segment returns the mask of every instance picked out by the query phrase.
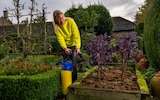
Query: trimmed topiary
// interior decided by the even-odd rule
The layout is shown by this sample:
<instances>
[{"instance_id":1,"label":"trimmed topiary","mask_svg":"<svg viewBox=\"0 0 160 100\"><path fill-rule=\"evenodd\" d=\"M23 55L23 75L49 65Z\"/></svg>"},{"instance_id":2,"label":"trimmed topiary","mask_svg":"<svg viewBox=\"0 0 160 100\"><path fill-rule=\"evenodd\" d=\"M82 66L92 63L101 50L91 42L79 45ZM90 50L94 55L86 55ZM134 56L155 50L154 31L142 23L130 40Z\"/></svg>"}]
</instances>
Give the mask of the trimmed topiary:
<instances>
[{"instance_id":1,"label":"trimmed topiary","mask_svg":"<svg viewBox=\"0 0 160 100\"><path fill-rule=\"evenodd\" d=\"M160 51L159 53L160 49L160 27L159 29L160 23L160 5L159 7L160 3L160 0L154 0L153 4L150 5L150 9L148 11L145 19L144 28L144 41L146 54L148 59L149 59L151 66L157 70L157 71L160 70Z\"/></svg>"}]
</instances>

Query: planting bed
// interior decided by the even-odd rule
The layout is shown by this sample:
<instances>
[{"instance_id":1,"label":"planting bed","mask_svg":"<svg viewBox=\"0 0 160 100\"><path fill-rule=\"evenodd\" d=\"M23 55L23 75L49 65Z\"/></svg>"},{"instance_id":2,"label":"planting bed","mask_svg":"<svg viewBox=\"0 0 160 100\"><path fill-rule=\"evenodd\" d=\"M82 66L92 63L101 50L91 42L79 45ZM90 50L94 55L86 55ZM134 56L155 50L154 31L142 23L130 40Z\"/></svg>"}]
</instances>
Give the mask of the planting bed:
<instances>
[{"instance_id":1,"label":"planting bed","mask_svg":"<svg viewBox=\"0 0 160 100\"><path fill-rule=\"evenodd\" d=\"M133 73L130 72L132 71L126 71L125 76L124 74L124 78L125 79L121 80L122 70L121 72L120 68L106 68L108 69L104 69L100 72L102 72L101 75L102 73L101 78L99 83L98 74L98 72L94 73L95 74L90 75L85 79L84 79L80 85L80 86L84 87L101 88L109 89L124 90L139 90L139 87L137 83L136 75Z\"/></svg>"},{"instance_id":2,"label":"planting bed","mask_svg":"<svg viewBox=\"0 0 160 100\"><path fill-rule=\"evenodd\" d=\"M103 68L101 71L101 78L99 82L98 73L96 69L95 72L74 83L69 87L68 95L67 96L67 100L143 100L143 99L145 100L149 94L148 91L143 92L142 87L147 89L149 87L141 86L143 87L139 86L142 85L143 81L138 83L137 81L138 79L136 74L134 70L127 70L124 76L122 81L121 77L122 73L121 69L116 67L117 68Z\"/></svg>"}]
</instances>

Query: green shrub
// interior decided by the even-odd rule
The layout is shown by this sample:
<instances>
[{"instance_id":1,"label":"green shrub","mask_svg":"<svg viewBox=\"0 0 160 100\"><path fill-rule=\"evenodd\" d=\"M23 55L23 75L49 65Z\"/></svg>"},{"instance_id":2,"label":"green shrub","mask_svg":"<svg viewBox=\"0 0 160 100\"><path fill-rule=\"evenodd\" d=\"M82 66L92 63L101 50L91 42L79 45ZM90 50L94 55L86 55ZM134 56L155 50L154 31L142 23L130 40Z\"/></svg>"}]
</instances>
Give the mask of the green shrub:
<instances>
[{"instance_id":1,"label":"green shrub","mask_svg":"<svg viewBox=\"0 0 160 100\"><path fill-rule=\"evenodd\" d=\"M58 37L54 36L49 38L48 39L47 41L51 44L52 48L52 50L51 50L53 54L55 52L60 53L61 52L61 48L57 38Z\"/></svg>"},{"instance_id":2,"label":"green shrub","mask_svg":"<svg viewBox=\"0 0 160 100\"><path fill-rule=\"evenodd\" d=\"M55 64L62 61L62 57L61 56L47 55L31 55L27 57L28 62L30 62L36 64L42 64L53 65L57 65Z\"/></svg>"},{"instance_id":3,"label":"green shrub","mask_svg":"<svg viewBox=\"0 0 160 100\"><path fill-rule=\"evenodd\" d=\"M154 2L150 7L150 9L149 9L145 18L144 27L144 43L145 47L146 55L149 60L150 63L152 67L156 69L158 72L160 69L160 27L159 29L160 23L160 5L159 7L160 3L160 0L154 0Z\"/></svg>"},{"instance_id":4,"label":"green shrub","mask_svg":"<svg viewBox=\"0 0 160 100\"><path fill-rule=\"evenodd\" d=\"M144 35L144 31L143 33L144 27L144 23L140 23L136 25L136 29L135 29L138 34L137 35L142 37L143 39ZM144 40L140 40L142 41L138 41L138 47L142 52L143 50L143 54L145 54L144 44Z\"/></svg>"},{"instance_id":5,"label":"green shrub","mask_svg":"<svg viewBox=\"0 0 160 100\"><path fill-rule=\"evenodd\" d=\"M3 55L4 49L4 45L2 44L0 44L0 60L4 58L4 53Z\"/></svg>"},{"instance_id":6,"label":"green shrub","mask_svg":"<svg viewBox=\"0 0 160 100\"><path fill-rule=\"evenodd\" d=\"M55 100L56 97L62 94L61 92L60 79L60 68L55 68L51 70L43 73L29 76L22 75L24 76L18 75L7 76L5 75L0 75L0 100Z\"/></svg>"},{"instance_id":7,"label":"green shrub","mask_svg":"<svg viewBox=\"0 0 160 100\"><path fill-rule=\"evenodd\" d=\"M156 73L156 70L155 69L150 67L151 68L140 70L144 78L149 85L150 81Z\"/></svg>"},{"instance_id":8,"label":"green shrub","mask_svg":"<svg viewBox=\"0 0 160 100\"><path fill-rule=\"evenodd\" d=\"M87 47L87 42L93 39L96 35L93 33L83 33L81 36L81 48L82 52L86 52L85 51Z\"/></svg>"}]
</instances>

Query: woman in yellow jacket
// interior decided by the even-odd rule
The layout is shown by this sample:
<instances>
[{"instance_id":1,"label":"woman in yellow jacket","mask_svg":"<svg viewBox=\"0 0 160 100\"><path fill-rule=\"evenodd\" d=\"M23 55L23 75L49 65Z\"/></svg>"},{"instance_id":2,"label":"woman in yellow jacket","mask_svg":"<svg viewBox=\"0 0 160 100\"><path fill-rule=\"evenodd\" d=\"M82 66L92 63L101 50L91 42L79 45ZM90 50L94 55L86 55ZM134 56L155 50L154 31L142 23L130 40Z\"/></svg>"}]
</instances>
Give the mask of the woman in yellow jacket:
<instances>
[{"instance_id":1,"label":"woman in yellow jacket","mask_svg":"<svg viewBox=\"0 0 160 100\"><path fill-rule=\"evenodd\" d=\"M54 31L57 37L59 43L63 50L62 54L64 61L68 61L70 60L72 61L74 65L73 70L72 81L75 81L77 78L77 71L76 66L78 54L81 54L80 48L81 46L81 40L79 30L74 20L75 19L73 19L69 17L65 17L62 11L58 10L55 10L53 13L54 22L53 23L54 27Z\"/></svg>"}]
</instances>

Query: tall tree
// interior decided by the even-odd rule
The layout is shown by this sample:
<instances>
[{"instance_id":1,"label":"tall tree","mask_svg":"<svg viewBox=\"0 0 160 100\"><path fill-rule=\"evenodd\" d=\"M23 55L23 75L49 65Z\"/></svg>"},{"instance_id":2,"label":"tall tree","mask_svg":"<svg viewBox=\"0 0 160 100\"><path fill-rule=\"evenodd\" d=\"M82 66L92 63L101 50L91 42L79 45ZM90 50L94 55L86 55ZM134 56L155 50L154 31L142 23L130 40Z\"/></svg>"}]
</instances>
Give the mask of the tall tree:
<instances>
[{"instance_id":1,"label":"tall tree","mask_svg":"<svg viewBox=\"0 0 160 100\"><path fill-rule=\"evenodd\" d=\"M13 0L13 2L12 2L14 6L14 9L9 9L13 12L12 15L16 17L17 21L17 35L19 36L20 35L19 30L20 19L22 16L22 11L24 8L24 4L22 4L21 5L20 0Z\"/></svg>"},{"instance_id":2,"label":"tall tree","mask_svg":"<svg viewBox=\"0 0 160 100\"><path fill-rule=\"evenodd\" d=\"M29 7L30 11L30 36L32 33L32 29L33 17L33 12L35 12L35 6L38 4L34 1L36 0L31 0L31 7Z\"/></svg>"},{"instance_id":3,"label":"tall tree","mask_svg":"<svg viewBox=\"0 0 160 100\"><path fill-rule=\"evenodd\" d=\"M145 46L146 54L150 62L151 66L157 70L158 72L160 69L160 51L159 53L160 49L160 27L159 29L160 23L160 0L154 0L151 4L148 10L147 14L145 18L144 25L144 42Z\"/></svg>"},{"instance_id":4,"label":"tall tree","mask_svg":"<svg viewBox=\"0 0 160 100\"><path fill-rule=\"evenodd\" d=\"M78 8L74 8L76 7L74 6L65 12L65 15L70 17L74 19L77 24L81 34L83 31L87 31L88 26L89 16L88 12L84 9L82 5L79 5Z\"/></svg>"},{"instance_id":5,"label":"tall tree","mask_svg":"<svg viewBox=\"0 0 160 100\"><path fill-rule=\"evenodd\" d=\"M42 21L43 19L44 29L44 53L47 54L47 37L46 24L46 16L47 10L46 12L47 6L46 8L44 3L42 6L42 19L43 17Z\"/></svg>"},{"instance_id":6,"label":"tall tree","mask_svg":"<svg viewBox=\"0 0 160 100\"><path fill-rule=\"evenodd\" d=\"M109 12L107 8L101 4L96 4L88 6L87 11L88 9L89 14L90 13L93 11L95 11L99 16L98 20L98 24L95 28L95 31L98 33L96 34L101 34L108 33L106 34L111 35L113 28L113 24L112 17L111 17Z\"/></svg>"},{"instance_id":7,"label":"tall tree","mask_svg":"<svg viewBox=\"0 0 160 100\"><path fill-rule=\"evenodd\" d=\"M95 27L99 25L98 24L99 14L96 13L96 11L92 10L93 11L89 12L89 17L88 24L87 28L88 26L87 30L88 28L88 32L95 32Z\"/></svg>"},{"instance_id":8,"label":"tall tree","mask_svg":"<svg viewBox=\"0 0 160 100\"><path fill-rule=\"evenodd\" d=\"M68 9L65 13L65 17L66 16L74 18L75 17L74 13L78 10L75 5L72 4L72 7Z\"/></svg>"},{"instance_id":9,"label":"tall tree","mask_svg":"<svg viewBox=\"0 0 160 100\"><path fill-rule=\"evenodd\" d=\"M144 23L145 16L149 8L149 5L154 1L152 0L145 0L143 5L141 5L141 6L137 12L135 16L135 23L138 23L136 24L140 23Z\"/></svg>"},{"instance_id":10,"label":"tall tree","mask_svg":"<svg viewBox=\"0 0 160 100\"><path fill-rule=\"evenodd\" d=\"M136 26L135 30L139 36L143 37L144 39L144 22L146 14L147 13L149 8L150 8L150 4L154 3L153 2L153 0L145 0L143 5L139 8L139 12L138 10L135 16L135 20ZM145 53L144 40L140 40L142 41L138 41L139 47L139 49L143 51L144 55Z\"/></svg>"},{"instance_id":11,"label":"tall tree","mask_svg":"<svg viewBox=\"0 0 160 100\"><path fill-rule=\"evenodd\" d=\"M90 32L97 32L99 34L104 34L105 32L109 34L107 35L110 35L112 31L113 26L113 22L108 10L102 5L100 4L95 5L97 4L93 5L91 5L86 8L83 8L82 5L79 5L78 8L75 8L75 6L71 6L73 7L71 8L65 12L65 15L74 18L77 24L81 31Z\"/></svg>"}]
</instances>

